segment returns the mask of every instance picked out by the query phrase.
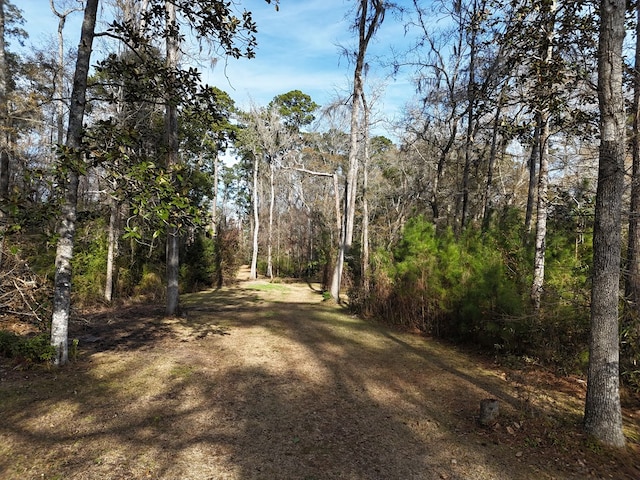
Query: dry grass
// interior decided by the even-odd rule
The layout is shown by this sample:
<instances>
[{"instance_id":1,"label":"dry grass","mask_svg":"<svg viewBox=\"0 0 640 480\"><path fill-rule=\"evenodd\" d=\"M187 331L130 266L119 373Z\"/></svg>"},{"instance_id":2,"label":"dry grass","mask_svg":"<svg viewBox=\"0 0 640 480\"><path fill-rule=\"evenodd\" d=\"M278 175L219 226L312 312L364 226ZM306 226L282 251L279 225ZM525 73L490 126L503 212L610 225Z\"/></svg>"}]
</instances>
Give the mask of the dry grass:
<instances>
[{"instance_id":1,"label":"dry grass","mask_svg":"<svg viewBox=\"0 0 640 480\"><path fill-rule=\"evenodd\" d=\"M74 325L73 335L80 339L80 356L76 362L60 370L17 370L3 362L0 372L0 479L403 479L476 480L640 478L640 471L633 464L639 445L632 441L627 452L607 452L583 437L579 427L584 387L577 379L559 379L542 371L506 371L455 349L412 334L398 332L352 317L305 284L270 284L260 281L183 297L185 318L162 319L162 309L140 306L99 313ZM492 429L478 428L475 420L481 398L499 398L501 407L500 423ZM627 432L638 440L638 418L627 414Z\"/></svg>"}]
</instances>

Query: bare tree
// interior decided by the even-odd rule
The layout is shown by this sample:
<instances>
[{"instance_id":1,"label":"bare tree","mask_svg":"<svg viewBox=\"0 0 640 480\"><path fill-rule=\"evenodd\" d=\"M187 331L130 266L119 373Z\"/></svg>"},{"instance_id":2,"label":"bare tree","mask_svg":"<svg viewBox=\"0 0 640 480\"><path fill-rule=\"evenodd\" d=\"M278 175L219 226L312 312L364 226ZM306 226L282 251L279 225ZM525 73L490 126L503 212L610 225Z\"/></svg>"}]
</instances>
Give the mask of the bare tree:
<instances>
[{"instance_id":1,"label":"bare tree","mask_svg":"<svg viewBox=\"0 0 640 480\"><path fill-rule=\"evenodd\" d=\"M361 97L363 93L363 74L367 49L371 39L384 19L386 5L383 0L360 0L358 7L358 17L356 25L358 33L358 49L356 53L352 94L351 99L350 146L348 167L345 182L344 214L341 229L341 238L331 284L331 295L336 301L340 301L340 292L345 256L351 250L355 217L355 206L359 165L360 135L360 115Z\"/></svg>"}]
</instances>

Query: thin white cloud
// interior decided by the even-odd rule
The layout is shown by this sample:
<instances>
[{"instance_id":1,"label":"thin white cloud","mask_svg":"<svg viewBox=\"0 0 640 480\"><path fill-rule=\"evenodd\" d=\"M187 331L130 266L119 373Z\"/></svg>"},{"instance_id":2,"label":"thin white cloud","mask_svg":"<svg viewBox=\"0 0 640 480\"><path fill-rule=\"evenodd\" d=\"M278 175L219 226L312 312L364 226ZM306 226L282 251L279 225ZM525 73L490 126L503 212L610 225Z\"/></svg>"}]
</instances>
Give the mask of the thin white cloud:
<instances>
[{"instance_id":1,"label":"thin white cloud","mask_svg":"<svg viewBox=\"0 0 640 480\"><path fill-rule=\"evenodd\" d=\"M317 103L326 104L336 96L336 92L347 92L352 76L352 67L347 59L341 56L341 47L353 49L355 41L354 32L350 30L355 2L351 0L311 0L297 1L290 0L281 2L279 12L267 4L254 7L253 14L258 26L258 46L255 59L228 60L226 67L220 64L212 71L204 75L206 80L227 91L241 107L252 101L264 105L277 95L297 88L310 95ZM403 26L389 16L383 24L370 46L370 74L373 80L386 77L390 72L378 66L377 62L380 57L390 58L392 45L401 45L406 43ZM393 89L393 95L379 102L394 116L411 93L403 100L402 93L409 89L406 84L399 85L389 81Z\"/></svg>"},{"instance_id":2,"label":"thin white cloud","mask_svg":"<svg viewBox=\"0 0 640 480\"><path fill-rule=\"evenodd\" d=\"M277 95L298 89L308 94L319 104L326 105L338 95L347 95L352 77L352 65L341 53L341 46L354 50L355 35L350 27L354 20L356 0L281 0L278 11L271 5L259 0L237 2L240 8L251 9L258 28L258 45L255 59L219 60L213 68L203 62L197 67L203 72L203 80L228 92L241 108L247 108L251 100L263 106ZM409 83L384 80L390 71L377 65L379 57L389 58L392 44L399 50L406 42L402 23L389 14L370 45L368 60L371 68L369 74L371 83L387 83L386 93L377 103L389 117L395 116L413 93ZM31 32L33 43L39 44L42 36L56 34L57 20L49 10L48 0L27 0L19 6L24 9L27 29ZM76 14L66 31L72 39L79 35L80 14Z\"/></svg>"}]
</instances>

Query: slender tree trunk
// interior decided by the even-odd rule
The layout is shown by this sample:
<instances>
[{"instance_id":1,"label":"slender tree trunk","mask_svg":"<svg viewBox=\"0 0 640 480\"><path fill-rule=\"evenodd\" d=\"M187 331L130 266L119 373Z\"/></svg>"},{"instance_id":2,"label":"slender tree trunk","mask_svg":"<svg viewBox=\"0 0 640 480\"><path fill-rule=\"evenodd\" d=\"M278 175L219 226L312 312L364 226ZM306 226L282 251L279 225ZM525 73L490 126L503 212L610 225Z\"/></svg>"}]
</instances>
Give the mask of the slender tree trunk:
<instances>
[{"instance_id":1,"label":"slender tree trunk","mask_svg":"<svg viewBox=\"0 0 640 480\"><path fill-rule=\"evenodd\" d=\"M535 196L537 173L537 167L539 163L540 155L540 140L541 124L540 115L538 112L535 116L535 122L534 133L531 152L528 165L529 167L529 173L528 192L524 226L523 244L527 245L529 241L529 236L532 230L532 222L535 200Z\"/></svg>"},{"instance_id":2,"label":"slender tree trunk","mask_svg":"<svg viewBox=\"0 0 640 480\"><path fill-rule=\"evenodd\" d=\"M449 153L453 146L457 137L458 126L460 118L457 115L451 119L452 124L451 131L448 141L444 148L440 152L437 165L436 175L433 181L433 189L430 201L433 217L433 221L437 228L439 227L441 212L439 194L439 190L445 171L445 167Z\"/></svg>"},{"instance_id":3,"label":"slender tree trunk","mask_svg":"<svg viewBox=\"0 0 640 480\"><path fill-rule=\"evenodd\" d=\"M118 200L113 197L111 197L109 202L110 214L109 218L107 256L106 275L104 297L107 302L111 302L113 298L114 275L115 265L115 261L117 254L118 236L119 238L118 229L119 205Z\"/></svg>"},{"instance_id":4,"label":"slender tree trunk","mask_svg":"<svg viewBox=\"0 0 640 480\"><path fill-rule=\"evenodd\" d=\"M8 89L9 71L5 48L5 27L4 0L0 0L0 130L0 201L4 202L8 199L9 185L9 163L10 129L8 109ZM3 208L0 208L0 220L4 228L4 213ZM0 232L3 237L4 232Z\"/></svg>"},{"instance_id":5,"label":"slender tree trunk","mask_svg":"<svg viewBox=\"0 0 640 480\"><path fill-rule=\"evenodd\" d=\"M548 106L549 98L552 94L551 79L549 69L553 56L553 48L555 33L555 18L558 6L556 0L552 0L547 6L548 10L544 14L544 31L546 35L541 50L543 56L542 73L538 81L542 96L538 99L540 103L537 117L540 121L539 142L539 167L538 176L536 224L533 276L531 291L531 298L533 307L536 313L540 309L544 283L547 220L548 214L548 166L550 129L549 125L551 113Z\"/></svg>"},{"instance_id":6,"label":"slender tree trunk","mask_svg":"<svg viewBox=\"0 0 640 480\"><path fill-rule=\"evenodd\" d=\"M258 249L259 227L259 208L258 201L259 197L258 192L258 175L259 163L258 158L254 156L253 175L252 201L253 205L253 230L252 253L252 257L250 271L250 279L254 280L257 279L257 265Z\"/></svg>"},{"instance_id":7,"label":"slender tree trunk","mask_svg":"<svg viewBox=\"0 0 640 480\"><path fill-rule=\"evenodd\" d=\"M601 18L598 55L598 91L600 114L600 146L598 180L595 206L590 350L584 422L585 430L602 443L616 447L622 447L626 444L623 432L619 388L619 352L618 311L621 247L621 215L624 180L625 136L625 115L622 88L623 83L622 50L625 34L625 0L602 0L600 6Z\"/></svg>"},{"instance_id":8,"label":"slender tree trunk","mask_svg":"<svg viewBox=\"0 0 640 480\"><path fill-rule=\"evenodd\" d=\"M212 235L215 238L217 234L218 226L218 214L217 210L218 208L219 178L220 162L217 154L215 155L213 166L214 173L213 178L213 188L211 212L211 222L210 226Z\"/></svg>"},{"instance_id":9,"label":"slender tree trunk","mask_svg":"<svg viewBox=\"0 0 640 480\"><path fill-rule=\"evenodd\" d=\"M370 153L369 144L369 117L370 113L365 94L362 92L363 120L363 178L362 223L362 265L361 269L363 294L366 299L369 295L370 288L369 267L370 258L369 231L369 215L368 192L368 181Z\"/></svg>"},{"instance_id":10,"label":"slender tree trunk","mask_svg":"<svg viewBox=\"0 0 640 480\"><path fill-rule=\"evenodd\" d=\"M335 207L336 217L337 231L339 232L341 231L342 221L342 217L340 205L340 194L339 181L337 173L333 173L333 178L334 193Z\"/></svg>"},{"instance_id":11,"label":"slender tree trunk","mask_svg":"<svg viewBox=\"0 0 640 480\"><path fill-rule=\"evenodd\" d=\"M345 257L351 249L355 218L355 202L356 198L359 163L359 121L361 96L363 92L363 83L362 74L364 67L367 48L370 41L383 19L385 8L383 0L360 0L359 4L358 34L359 41L354 73L350 130L350 140L349 163L346 180L346 185L342 231L337 258L331 284L331 295L336 301L340 301L340 291ZM370 17L369 12L370 2L373 10Z\"/></svg>"},{"instance_id":12,"label":"slender tree trunk","mask_svg":"<svg viewBox=\"0 0 640 480\"><path fill-rule=\"evenodd\" d=\"M632 171L630 201L629 225L627 259L627 271L625 287L628 308L634 323L637 327L640 317L640 4L637 5L636 42L634 80L633 121L633 135L631 139L632 151Z\"/></svg>"},{"instance_id":13,"label":"slender tree trunk","mask_svg":"<svg viewBox=\"0 0 640 480\"><path fill-rule=\"evenodd\" d=\"M534 260L533 279L531 291L531 300L535 311L539 312L544 285L546 242L546 237L548 210L548 153L549 123L549 116L547 112L541 112L539 117L541 121L540 129L539 164L537 198L537 206L536 227Z\"/></svg>"},{"instance_id":14,"label":"slender tree trunk","mask_svg":"<svg viewBox=\"0 0 640 480\"><path fill-rule=\"evenodd\" d=\"M272 280L274 275L273 272L272 245L273 237L273 221L275 201L275 167L273 163L273 159L269 162L270 172L270 192L269 215L267 246L267 276Z\"/></svg>"},{"instance_id":15,"label":"slender tree trunk","mask_svg":"<svg viewBox=\"0 0 640 480\"><path fill-rule=\"evenodd\" d=\"M57 98L56 113L56 119L57 143L62 146L64 139L64 80L64 38L63 34L66 18L69 12L61 13L56 10L54 0L50 0L50 5L52 12L59 18L57 31L58 39L58 62L55 80L54 84L55 94Z\"/></svg>"},{"instance_id":16,"label":"slender tree trunk","mask_svg":"<svg viewBox=\"0 0 640 480\"><path fill-rule=\"evenodd\" d=\"M68 362L68 327L71 299L71 284L72 274L71 265L75 235L79 177L77 164L83 161L82 145L84 112L86 103L86 89L99 0L87 0L76 64L69 114L69 121L66 145L69 151L66 161L70 162L69 173L64 186L65 193L58 232L59 236L56 253L54 287L53 312L51 330L51 343L57 349L53 364L62 365Z\"/></svg>"},{"instance_id":17,"label":"slender tree trunk","mask_svg":"<svg viewBox=\"0 0 640 480\"><path fill-rule=\"evenodd\" d=\"M474 133L476 90L475 82L476 44L476 37L478 29L477 6L477 2L474 0L471 13L472 17L471 22L471 36L469 44L470 51L469 56L469 76L467 88L467 100L468 104L467 109L467 129L465 151L465 160L463 172L462 197L462 209L460 221L460 231L464 230L467 224L468 219L469 201L469 187L472 150L475 142Z\"/></svg>"},{"instance_id":18,"label":"slender tree trunk","mask_svg":"<svg viewBox=\"0 0 640 480\"><path fill-rule=\"evenodd\" d=\"M9 137L8 92L8 78L9 74L5 48L5 27L4 0L0 0L0 127L2 130L0 133L0 267L2 263L4 251L5 237L7 226L7 215L5 211L5 204L8 200L9 196Z\"/></svg>"},{"instance_id":19,"label":"slender tree trunk","mask_svg":"<svg viewBox=\"0 0 640 480\"><path fill-rule=\"evenodd\" d=\"M487 169L487 175L482 206L482 228L483 232L487 232L490 226L492 208L491 203L491 193L494 167L498 153L498 142L500 122L502 108L503 96L504 91L502 91L499 98L494 119L491 144Z\"/></svg>"},{"instance_id":20,"label":"slender tree trunk","mask_svg":"<svg viewBox=\"0 0 640 480\"><path fill-rule=\"evenodd\" d=\"M167 279L166 294L166 316L172 316L179 312L179 235L178 228L172 224L167 227L166 260L166 275ZM165 112L167 153L167 167L170 172L178 163L178 125L176 100L172 95L168 95ZM166 44L167 66L170 72L174 71L177 67L178 45L178 39L173 35L169 34L166 38ZM171 1L166 1L166 7L168 28L173 28L176 24L176 5ZM171 223L177 219L170 219Z\"/></svg>"}]
</instances>

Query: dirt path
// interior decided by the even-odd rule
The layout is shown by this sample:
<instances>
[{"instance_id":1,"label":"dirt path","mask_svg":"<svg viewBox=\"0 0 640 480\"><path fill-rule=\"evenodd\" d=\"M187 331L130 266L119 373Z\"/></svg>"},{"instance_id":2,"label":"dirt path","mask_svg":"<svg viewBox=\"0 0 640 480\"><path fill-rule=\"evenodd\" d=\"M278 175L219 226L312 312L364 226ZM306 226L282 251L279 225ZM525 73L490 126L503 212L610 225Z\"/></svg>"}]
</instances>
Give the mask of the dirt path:
<instances>
[{"instance_id":1,"label":"dirt path","mask_svg":"<svg viewBox=\"0 0 640 480\"><path fill-rule=\"evenodd\" d=\"M80 340L79 360L61 371L17 371L2 363L0 375L0 479L293 479L506 480L533 479L640 478L632 462L638 443L625 455L608 454L582 437L579 427L583 386L575 380L553 380L558 391L542 388L550 378L541 374L500 372L484 362L419 336L395 332L346 314L340 307L322 301L320 293L305 284L275 284L243 281L237 287L183 296L186 318L162 319L162 311L139 306L96 315L75 325L74 335ZM491 397L501 401L500 424L488 430L475 425L480 399ZM638 433L637 416L629 431Z\"/></svg>"}]
</instances>

